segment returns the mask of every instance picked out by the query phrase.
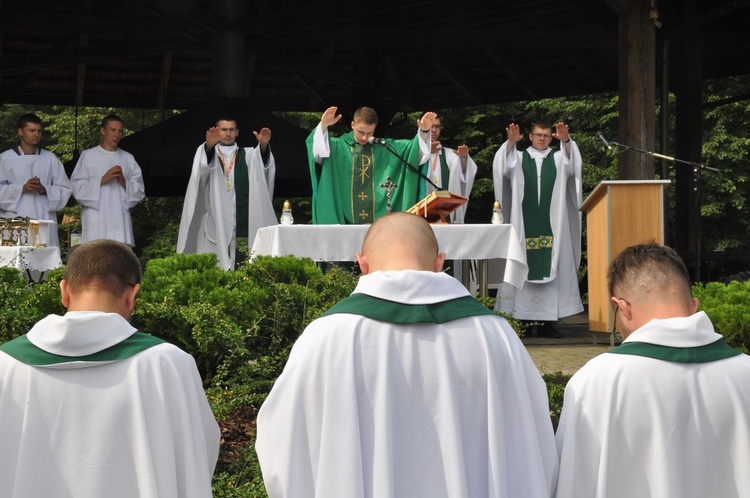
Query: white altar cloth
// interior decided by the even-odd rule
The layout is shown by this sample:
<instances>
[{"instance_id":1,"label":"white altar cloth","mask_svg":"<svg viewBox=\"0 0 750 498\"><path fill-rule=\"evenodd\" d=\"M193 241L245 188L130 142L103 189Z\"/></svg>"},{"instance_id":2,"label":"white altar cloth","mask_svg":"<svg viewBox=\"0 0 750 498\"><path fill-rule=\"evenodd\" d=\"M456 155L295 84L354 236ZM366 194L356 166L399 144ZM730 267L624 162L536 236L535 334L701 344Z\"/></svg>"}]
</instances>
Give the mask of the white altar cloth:
<instances>
[{"instance_id":1,"label":"white altar cloth","mask_svg":"<svg viewBox=\"0 0 750 498\"><path fill-rule=\"evenodd\" d=\"M254 240L251 256L268 255L276 256L293 255L300 257L308 257L316 261L356 261L355 253L360 251L363 239L369 225L276 225L259 229ZM522 287L528 271L525 251L520 245L514 228L508 224L497 225L489 224L434 224L433 228L441 251L446 253L447 259L462 260L470 259L487 260L503 260L505 264L499 265L503 282L508 282L518 288Z\"/></svg>"},{"instance_id":2,"label":"white altar cloth","mask_svg":"<svg viewBox=\"0 0 750 498\"><path fill-rule=\"evenodd\" d=\"M14 267L21 271L29 280L38 282L42 280L46 271L62 266L61 254L58 246L39 247L29 246L0 246L0 267Z\"/></svg>"}]
</instances>

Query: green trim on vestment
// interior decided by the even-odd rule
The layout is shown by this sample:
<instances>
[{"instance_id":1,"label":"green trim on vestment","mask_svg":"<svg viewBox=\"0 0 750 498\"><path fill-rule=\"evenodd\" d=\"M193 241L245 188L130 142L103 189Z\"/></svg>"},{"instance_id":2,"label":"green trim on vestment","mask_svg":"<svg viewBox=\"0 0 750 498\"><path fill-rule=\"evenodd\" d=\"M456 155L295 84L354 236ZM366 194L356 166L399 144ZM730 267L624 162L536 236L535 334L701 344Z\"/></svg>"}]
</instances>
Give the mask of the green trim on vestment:
<instances>
[{"instance_id":1,"label":"green trim on vestment","mask_svg":"<svg viewBox=\"0 0 750 498\"><path fill-rule=\"evenodd\" d=\"M246 161L246 154L244 148L238 146L237 153L237 157L235 165L234 181L236 205L236 237L248 237L249 195L249 186L248 169Z\"/></svg>"},{"instance_id":2,"label":"green trim on vestment","mask_svg":"<svg viewBox=\"0 0 750 498\"><path fill-rule=\"evenodd\" d=\"M464 317L495 314L470 295L438 303L420 305L404 304L358 293L341 301L325 312L322 316L340 313L354 314L380 321L398 324L433 323L441 324Z\"/></svg>"},{"instance_id":3,"label":"green trim on vestment","mask_svg":"<svg viewBox=\"0 0 750 498\"><path fill-rule=\"evenodd\" d=\"M743 353L739 350L735 349L728 345L722 337L715 342L703 346L682 348L659 345L641 342L626 342L607 352L614 354L621 354L641 356L651 358L680 363L706 363L732 357Z\"/></svg>"},{"instance_id":4,"label":"green trim on vestment","mask_svg":"<svg viewBox=\"0 0 750 498\"><path fill-rule=\"evenodd\" d=\"M552 197L557 171L552 151L543 159L541 171L541 191L537 193L538 187L536 162L525 149L522 155L522 169L524 177L524 195L522 204L528 271L527 280L531 281L543 279L550 276L552 260L552 231L550 215Z\"/></svg>"},{"instance_id":5,"label":"green trim on vestment","mask_svg":"<svg viewBox=\"0 0 750 498\"><path fill-rule=\"evenodd\" d=\"M46 352L29 341L26 335L21 336L0 346L0 350L21 362L33 366L43 366L76 362L112 362L127 358L159 344L166 343L162 339L140 332L136 332L123 341L99 352L89 355L77 357L62 356Z\"/></svg>"}]
</instances>

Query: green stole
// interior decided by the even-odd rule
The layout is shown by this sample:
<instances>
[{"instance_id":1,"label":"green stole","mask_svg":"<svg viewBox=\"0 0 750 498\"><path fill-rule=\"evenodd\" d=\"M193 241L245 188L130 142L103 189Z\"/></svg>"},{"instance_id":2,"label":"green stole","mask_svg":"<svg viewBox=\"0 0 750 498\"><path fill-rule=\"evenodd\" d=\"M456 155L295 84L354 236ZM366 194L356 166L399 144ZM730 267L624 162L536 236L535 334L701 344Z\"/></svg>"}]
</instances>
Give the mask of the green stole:
<instances>
[{"instance_id":1,"label":"green stole","mask_svg":"<svg viewBox=\"0 0 750 498\"><path fill-rule=\"evenodd\" d=\"M522 206L528 268L529 268L527 280L531 281L543 279L550 276L552 260L553 235L550 218L550 212L552 196L557 170L552 151L542 160L541 183L541 192L537 192L538 187L536 162L526 150L522 155L522 169L524 177L524 194Z\"/></svg>"},{"instance_id":2,"label":"green stole","mask_svg":"<svg viewBox=\"0 0 750 498\"><path fill-rule=\"evenodd\" d=\"M626 342L617 347L610 350L607 352L614 354L634 355L680 363L706 363L732 357L743 353L739 350L735 349L728 345L722 337L714 342L703 346L682 348L659 345L641 342Z\"/></svg>"},{"instance_id":3,"label":"green stole","mask_svg":"<svg viewBox=\"0 0 750 498\"><path fill-rule=\"evenodd\" d=\"M483 305L471 296L466 296L432 304L408 304L391 301L359 293L356 293L341 301L321 315L326 316L339 313L353 314L384 322L398 324L433 323L442 324L459 318L482 315L494 315L494 312Z\"/></svg>"},{"instance_id":4,"label":"green stole","mask_svg":"<svg viewBox=\"0 0 750 498\"><path fill-rule=\"evenodd\" d=\"M238 146L236 154L237 156L235 161L234 172L235 201L236 205L236 237L248 237L249 185L248 170L246 160L246 156L244 148ZM220 160L220 163L224 169L224 162ZM220 152L215 153L220 154Z\"/></svg>"},{"instance_id":5,"label":"green stole","mask_svg":"<svg viewBox=\"0 0 750 498\"><path fill-rule=\"evenodd\" d=\"M93 363L118 361L132 356L158 344L166 343L162 339L140 332L136 332L120 343L98 352L90 355L75 357L62 356L47 352L39 348L29 341L25 334L0 346L0 350L21 362L33 366L45 366L75 362L89 362Z\"/></svg>"},{"instance_id":6,"label":"green stole","mask_svg":"<svg viewBox=\"0 0 750 498\"><path fill-rule=\"evenodd\" d=\"M443 153L438 155L440 161L441 175L441 181L439 187L443 190L448 190L448 186L450 177L450 173L445 156L445 149L442 149ZM418 196L418 201L426 197L427 182L421 177L419 181L420 188ZM420 166L420 171L429 178L429 174L431 166L429 161Z\"/></svg>"}]
</instances>

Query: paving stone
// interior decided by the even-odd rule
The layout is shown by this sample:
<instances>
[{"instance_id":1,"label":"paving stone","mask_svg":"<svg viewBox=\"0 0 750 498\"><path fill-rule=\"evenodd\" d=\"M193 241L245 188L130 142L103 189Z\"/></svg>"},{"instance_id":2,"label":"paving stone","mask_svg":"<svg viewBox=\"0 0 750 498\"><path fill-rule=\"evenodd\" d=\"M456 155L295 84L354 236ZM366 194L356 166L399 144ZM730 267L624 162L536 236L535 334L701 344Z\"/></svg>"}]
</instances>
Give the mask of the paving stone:
<instances>
[{"instance_id":1,"label":"paving stone","mask_svg":"<svg viewBox=\"0 0 750 498\"><path fill-rule=\"evenodd\" d=\"M611 345L610 335L605 333L591 333L588 329L588 319L585 313L559 320L557 327L562 336L561 338L529 337L523 337L522 340L540 373L548 373L561 372L566 375L572 375L592 358L610 349ZM614 343L619 345L619 337Z\"/></svg>"}]
</instances>

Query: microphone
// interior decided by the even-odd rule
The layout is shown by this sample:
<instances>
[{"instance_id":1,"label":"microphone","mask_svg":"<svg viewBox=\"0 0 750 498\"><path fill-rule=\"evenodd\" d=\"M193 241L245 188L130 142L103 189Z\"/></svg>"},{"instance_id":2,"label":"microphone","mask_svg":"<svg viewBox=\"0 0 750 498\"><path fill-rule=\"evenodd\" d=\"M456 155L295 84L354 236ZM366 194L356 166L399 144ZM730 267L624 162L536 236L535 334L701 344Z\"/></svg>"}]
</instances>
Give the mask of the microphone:
<instances>
[{"instance_id":1,"label":"microphone","mask_svg":"<svg viewBox=\"0 0 750 498\"><path fill-rule=\"evenodd\" d=\"M608 150L611 150L612 149L612 145L610 143L604 136L601 131L599 131L596 133L598 137L604 144Z\"/></svg>"},{"instance_id":2,"label":"microphone","mask_svg":"<svg viewBox=\"0 0 750 498\"><path fill-rule=\"evenodd\" d=\"M387 146L385 139L377 138L373 136L372 136L368 138L368 143L373 144L377 144L383 146Z\"/></svg>"}]
</instances>

